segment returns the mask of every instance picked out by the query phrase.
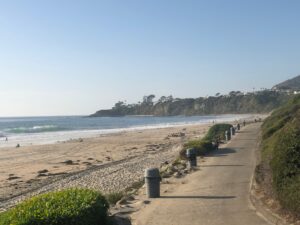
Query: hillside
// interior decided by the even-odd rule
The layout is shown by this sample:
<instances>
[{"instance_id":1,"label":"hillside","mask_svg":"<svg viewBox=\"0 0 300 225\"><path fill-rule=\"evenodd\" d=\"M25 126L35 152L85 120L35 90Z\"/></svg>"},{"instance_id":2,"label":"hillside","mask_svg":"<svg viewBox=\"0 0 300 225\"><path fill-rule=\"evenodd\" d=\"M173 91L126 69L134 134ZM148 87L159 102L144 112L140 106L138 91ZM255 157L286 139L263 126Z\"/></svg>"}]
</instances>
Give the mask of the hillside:
<instances>
[{"instance_id":1,"label":"hillside","mask_svg":"<svg viewBox=\"0 0 300 225\"><path fill-rule=\"evenodd\" d=\"M291 79L285 81L274 86L272 89L281 90L287 90L296 91L300 91L300 75L298 75L298 76Z\"/></svg>"},{"instance_id":2,"label":"hillside","mask_svg":"<svg viewBox=\"0 0 300 225\"><path fill-rule=\"evenodd\" d=\"M206 98L202 97L196 98L188 98L184 99L176 98L175 99L171 96L167 97L163 96L157 101L153 101L155 97L154 95L145 96L142 102L135 104L128 104L121 102L116 103L112 109L106 110L100 110L90 116L95 117L110 117L115 116L138 115L170 116L184 115L188 116L197 115L220 114L241 113L264 113L269 112L286 102L290 97L288 94L280 92L267 90L263 91L244 94L240 92L231 92L227 95L217 95Z\"/></svg>"},{"instance_id":3,"label":"hillside","mask_svg":"<svg viewBox=\"0 0 300 225\"><path fill-rule=\"evenodd\" d=\"M270 196L277 199L285 210L292 212L296 215L300 216L300 95L297 95L286 104L284 106L273 112L271 116L267 118L262 127L262 142L261 146L262 152L262 161L256 171L256 179L262 186L267 196Z\"/></svg>"}]
</instances>

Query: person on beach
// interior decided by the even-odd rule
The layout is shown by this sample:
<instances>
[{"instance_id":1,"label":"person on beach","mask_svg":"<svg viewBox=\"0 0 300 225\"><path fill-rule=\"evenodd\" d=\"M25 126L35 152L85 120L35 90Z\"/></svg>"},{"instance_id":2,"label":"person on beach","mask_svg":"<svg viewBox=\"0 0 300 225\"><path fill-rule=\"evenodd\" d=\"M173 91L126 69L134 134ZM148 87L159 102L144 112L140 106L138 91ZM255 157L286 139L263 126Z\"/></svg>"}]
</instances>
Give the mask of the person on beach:
<instances>
[{"instance_id":1,"label":"person on beach","mask_svg":"<svg viewBox=\"0 0 300 225\"><path fill-rule=\"evenodd\" d=\"M244 120L243 125L245 128L246 124L246 121Z\"/></svg>"},{"instance_id":2,"label":"person on beach","mask_svg":"<svg viewBox=\"0 0 300 225\"><path fill-rule=\"evenodd\" d=\"M5 141L7 142L8 141L8 137L5 137Z\"/></svg>"}]
</instances>

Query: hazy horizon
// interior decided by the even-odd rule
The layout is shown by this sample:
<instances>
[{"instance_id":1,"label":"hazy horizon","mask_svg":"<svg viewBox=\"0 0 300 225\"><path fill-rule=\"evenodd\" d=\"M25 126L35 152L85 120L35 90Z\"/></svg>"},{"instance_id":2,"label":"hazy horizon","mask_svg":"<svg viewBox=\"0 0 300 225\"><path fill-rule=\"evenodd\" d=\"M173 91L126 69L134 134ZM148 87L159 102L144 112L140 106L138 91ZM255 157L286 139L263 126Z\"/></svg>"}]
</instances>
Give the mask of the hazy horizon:
<instances>
[{"instance_id":1,"label":"hazy horizon","mask_svg":"<svg viewBox=\"0 0 300 225\"><path fill-rule=\"evenodd\" d=\"M154 94L158 97L169 95L180 98L213 96L218 92L225 94L231 91L251 91L269 87L300 74L299 62L300 54L300 32L298 28L300 24L300 2L295 0L287 2L266 0L262 2L257 0L249 2L215 0L211 1L139 1L72 1L68 0L43 2L31 0L25 2L20 1L0 2L0 90L1 100L0 117L89 115L98 110L110 108L118 101L133 103L140 101L144 95Z\"/></svg>"}]
</instances>

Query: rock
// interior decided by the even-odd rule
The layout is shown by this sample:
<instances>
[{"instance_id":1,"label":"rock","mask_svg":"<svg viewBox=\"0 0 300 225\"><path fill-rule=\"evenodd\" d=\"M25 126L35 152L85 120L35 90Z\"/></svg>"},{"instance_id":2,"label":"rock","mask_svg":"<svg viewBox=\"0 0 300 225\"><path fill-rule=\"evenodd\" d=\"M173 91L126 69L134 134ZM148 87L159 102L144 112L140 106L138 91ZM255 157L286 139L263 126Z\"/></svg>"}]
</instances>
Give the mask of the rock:
<instances>
[{"instance_id":1,"label":"rock","mask_svg":"<svg viewBox=\"0 0 300 225\"><path fill-rule=\"evenodd\" d=\"M186 167L186 165L180 164L177 166L178 171L179 170L184 170Z\"/></svg>"},{"instance_id":2,"label":"rock","mask_svg":"<svg viewBox=\"0 0 300 225\"><path fill-rule=\"evenodd\" d=\"M13 176L8 176L10 177L6 180L12 180L19 179L21 177Z\"/></svg>"},{"instance_id":3,"label":"rock","mask_svg":"<svg viewBox=\"0 0 300 225\"><path fill-rule=\"evenodd\" d=\"M42 170L38 171L39 174L41 174L49 172L47 169Z\"/></svg>"},{"instance_id":4,"label":"rock","mask_svg":"<svg viewBox=\"0 0 300 225\"><path fill-rule=\"evenodd\" d=\"M173 176L176 178L180 178L182 175L179 171L177 172L175 172Z\"/></svg>"},{"instance_id":5,"label":"rock","mask_svg":"<svg viewBox=\"0 0 300 225\"><path fill-rule=\"evenodd\" d=\"M161 164L164 165L168 165L170 163L167 161L165 161Z\"/></svg>"},{"instance_id":6,"label":"rock","mask_svg":"<svg viewBox=\"0 0 300 225\"><path fill-rule=\"evenodd\" d=\"M184 169L183 172L184 174L188 174L189 172L189 170L188 169Z\"/></svg>"},{"instance_id":7,"label":"rock","mask_svg":"<svg viewBox=\"0 0 300 225\"><path fill-rule=\"evenodd\" d=\"M70 165L74 164L72 160L67 160L63 162L61 162L67 165Z\"/></svg>"}]
</instances>

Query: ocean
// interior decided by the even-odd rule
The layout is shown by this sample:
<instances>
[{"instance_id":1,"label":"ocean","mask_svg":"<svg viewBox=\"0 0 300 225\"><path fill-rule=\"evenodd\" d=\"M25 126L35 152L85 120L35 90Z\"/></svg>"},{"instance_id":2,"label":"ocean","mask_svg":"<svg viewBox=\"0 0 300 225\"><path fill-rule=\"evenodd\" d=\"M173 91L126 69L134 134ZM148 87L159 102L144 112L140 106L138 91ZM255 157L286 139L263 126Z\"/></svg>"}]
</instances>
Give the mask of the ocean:
<instances>
[{"instance_id":1,"label":"ocean","mask_svg":"<svg viewBox=\"0 0 300 225\"><path fill-rule=\"evenodd\" d=\"M244 114L240 115L221 115L199 116L181 116L165 117L143 116L111 117L95 117L73 116L40 117L24 117L0 118L0 147L10 147L19 144L22 146L36 144L47 144L79 138L94 137L101 135L126 131L141 130L146 129L170 127L193 124L203 124L215 122L221 122L241 120L251 117L251 115Z\"/></svg>"}]
</instances>

